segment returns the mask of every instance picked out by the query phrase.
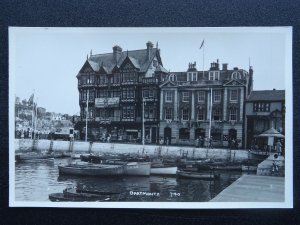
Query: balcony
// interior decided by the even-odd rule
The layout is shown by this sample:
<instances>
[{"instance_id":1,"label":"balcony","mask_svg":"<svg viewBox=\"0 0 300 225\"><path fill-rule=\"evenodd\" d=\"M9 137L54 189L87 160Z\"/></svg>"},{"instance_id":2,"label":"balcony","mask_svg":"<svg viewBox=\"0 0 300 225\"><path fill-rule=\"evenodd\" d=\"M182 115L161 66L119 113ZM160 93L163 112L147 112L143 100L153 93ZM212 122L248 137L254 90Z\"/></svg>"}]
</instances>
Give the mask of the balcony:
<instances>
[{"instance_id":1,"label":"balcony","mask_svg":"<svg viewBox=\"0 0 300 225\"><path fill-rule=\"evenodd\" d=\"M153 84L158 84L158 79L156 78L150 77L152 78L143 78L142 80L142 84L148 84L146 85Z\"/></svg>"}]
</instances>

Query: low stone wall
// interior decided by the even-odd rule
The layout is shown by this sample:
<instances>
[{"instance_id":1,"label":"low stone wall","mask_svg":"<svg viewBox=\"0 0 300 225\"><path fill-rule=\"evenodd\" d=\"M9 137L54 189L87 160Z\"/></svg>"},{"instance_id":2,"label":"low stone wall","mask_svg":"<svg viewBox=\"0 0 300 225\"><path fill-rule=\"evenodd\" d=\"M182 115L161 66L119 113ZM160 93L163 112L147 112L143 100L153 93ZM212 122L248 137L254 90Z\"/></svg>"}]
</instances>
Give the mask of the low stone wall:
<instances>
[{"instance_id":1,"label":"low stone wall","mask_svg":"<svg viewBox=\"0 0 300 225\"><path fill-rule=\"evenodd\" d=\"M146 145L144 146L136 144L128 144L106 143L91 143L87 142L75 141L71 150L74 153L86 153L90 152L99 153L115 153L146 154L150 156L157 155L160 151L162 156L168 156L173 157L180 156L184 154L189 158L200 158L225 159L229 159L239 161L244 160L248 158L248 152L245 150L232 150L230 151L226 149L214 149L198 148L178 146L168 146ZM31 151L33 146L33 140L27 139L15 139L15 151ZM70 141L53 141L52 150L57 151L66 152L70 150ZM36 150L46 151L50 149L51 144L51 140L37 140L37 142L35 145Z\"/></svg>"}]
</instances>

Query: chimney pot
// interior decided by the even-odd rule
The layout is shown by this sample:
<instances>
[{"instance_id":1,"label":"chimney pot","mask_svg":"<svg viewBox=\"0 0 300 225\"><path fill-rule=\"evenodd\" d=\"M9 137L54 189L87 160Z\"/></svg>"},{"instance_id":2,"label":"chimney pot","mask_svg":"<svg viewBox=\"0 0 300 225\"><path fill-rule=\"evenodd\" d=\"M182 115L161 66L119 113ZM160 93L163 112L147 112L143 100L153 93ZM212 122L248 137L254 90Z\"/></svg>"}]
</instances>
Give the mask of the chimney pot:
<instances>
[{"instance_id":1,"label":"chimney pot","mask_svg":"<svg viewBox=\"0 0 300 225\"><path fill-rule=\"evenodd\" d=\"M227 63L223 63L222 66L222 70L225 70L225 72L228 68L228 64Z\"/></svg>"}]
</instances>

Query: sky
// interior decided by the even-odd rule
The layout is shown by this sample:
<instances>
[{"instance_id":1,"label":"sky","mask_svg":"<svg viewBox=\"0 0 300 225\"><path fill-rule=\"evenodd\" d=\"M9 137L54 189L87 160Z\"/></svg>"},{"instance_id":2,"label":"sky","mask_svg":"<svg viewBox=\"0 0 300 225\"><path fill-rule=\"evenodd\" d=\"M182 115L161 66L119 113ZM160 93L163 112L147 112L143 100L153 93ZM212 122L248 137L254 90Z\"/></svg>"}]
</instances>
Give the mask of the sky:
<instances>
[{"instance_id":1,"label":"sky","mask_svg":"<svg viewBox=\"0 0 300 225\"><path fill-rule=\"evenodd\" d=\"M46 108L47 111L73 115L79 115L79 100L76 76L92 50L93 54L111 53L114 45L122 46L123 51L141 49L146 49L146 42L151 41L155 47L157 42L160 49L163 66L172 72L187 71L189 62L196 62L198 71L203 71L203 55L204 57L204 70L208 70L212 62L218 59L220 64L228 63L228 69L239 68L249 71L249 63L254 69L254 90L270 90L274 88L278 90L286 89L286 82L291 75L287 73L291 57L290 52L287 48L291 46L289 42L291 34L291 29L282 27L248 28L25 28L11 27L9 31L9 67L10 87L15 96L28 100L31 94L34 93L38 106ZM200 50L199 47L204 39L204 45Z\"/></svg>"}]
</instances>

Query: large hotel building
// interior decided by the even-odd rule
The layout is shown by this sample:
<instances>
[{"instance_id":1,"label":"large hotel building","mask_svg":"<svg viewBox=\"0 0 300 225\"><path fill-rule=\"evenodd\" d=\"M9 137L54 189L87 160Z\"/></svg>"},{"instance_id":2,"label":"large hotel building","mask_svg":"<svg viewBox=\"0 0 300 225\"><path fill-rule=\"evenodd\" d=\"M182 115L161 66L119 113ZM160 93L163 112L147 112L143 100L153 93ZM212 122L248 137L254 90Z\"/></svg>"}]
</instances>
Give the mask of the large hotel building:
<instances>
[{"instance_id":1,"label":"large hotel building","mask_svg":"<svg viewBox=\"0 0 300 225\"><path fill-rule=\"evenodd\" d=\"M85 135L85 128L87 122L88 139L95 141L104 140L109 134L111 141L128 142L141 142L144 136L145 143L159 143L159 140L164 140L164 143L183 145L195 145L195 139L208 137L210 128L214 146L228 146L228 140L233 138L239 140L245 147L246 131L244 133L245 103L253 91L253 71L251 66L248 71L238 68L229 69L227 64L220 65L218 60L212 63L208 71L198 71L195 63L189 63L187 70L183 72L170 72L164 69L158 46L154 47L151 42L147 42L145 49L129 51L122 51L122 47L114 46L112 53L90 55L77 75L79 95L79 102L81 113L81 119L77 124L75 128L79 130L83 140ZM209 118L211 114L211 124Z\"/></svg>"}]
</instances>

